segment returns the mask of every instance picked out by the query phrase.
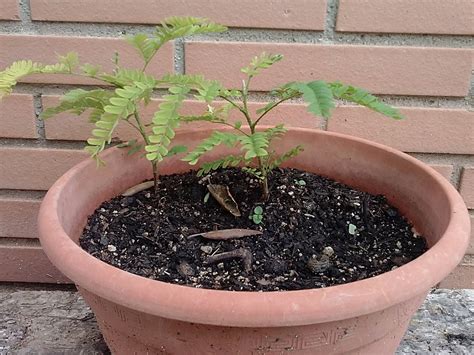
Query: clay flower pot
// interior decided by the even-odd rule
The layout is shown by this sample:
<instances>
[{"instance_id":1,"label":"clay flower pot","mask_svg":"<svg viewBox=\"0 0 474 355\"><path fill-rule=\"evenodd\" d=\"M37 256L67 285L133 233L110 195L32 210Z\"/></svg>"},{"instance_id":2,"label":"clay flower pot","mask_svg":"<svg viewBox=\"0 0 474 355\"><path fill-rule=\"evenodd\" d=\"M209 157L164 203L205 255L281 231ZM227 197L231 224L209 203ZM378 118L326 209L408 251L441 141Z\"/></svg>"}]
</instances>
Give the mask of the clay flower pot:
<instances>
[{"instance_id":1,"label":"clay flower pot","mask_svg":"<svg viewBox=\"0 0 474 355\"><path fill-rule=\"evenodd\" d=\"M356 354L386 354L395 352L413 314L423 301L430 288L447 276L461 260L467 247L470 228L467 210L459 194L444 178L426 165L403 153L381 145L343 135L307 129L291 129L285 138L277 143L284 150L301 143L306 150L287 165L324 175L375 194L383 194L413 222L417 230L426 237L430 248L426 253L409 263L390 272L364 280L322 289L279 292L235 292L200 289L164 283L127 273L94 258L78 246L78 240L87 218L102 202L151 177L151 170L146 160L128 156L124 150L110 149L102 156L108 166L97 169L94 161L87 160L71 169L55 183L44 199L39 216L39 227L42 246L53 264L74 282L95 313L100 327L113 354L255 354L278 353L319 354L345 353ZM190 167L175 157L161 164L161 174L187 171ZM177 143L195 144L209 133L204 130L178 134ZM211 153L208 159L215 159L220 153Z\"/></svg>"}]
</instances>

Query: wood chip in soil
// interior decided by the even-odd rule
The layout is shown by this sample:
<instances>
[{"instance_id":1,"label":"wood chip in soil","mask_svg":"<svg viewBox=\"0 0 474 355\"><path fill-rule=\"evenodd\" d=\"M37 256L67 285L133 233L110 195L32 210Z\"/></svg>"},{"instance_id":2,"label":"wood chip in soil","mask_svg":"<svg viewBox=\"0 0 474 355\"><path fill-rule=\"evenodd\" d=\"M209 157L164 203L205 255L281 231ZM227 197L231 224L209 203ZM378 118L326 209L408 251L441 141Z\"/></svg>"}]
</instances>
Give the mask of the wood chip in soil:
<instances>
[{"instance_id":1,"label":"wood chip in soil","mask_svg":"<svg viewBox=\"0 0 474 355\"><path fill-rule=\"evenodd\" d=\"M100 260L126 271L149 278L171 283L211 289L245 291L269 291L311 289L352 282L390 271L418 257L427 249L424 239L416 233L408 221L381 196L373 196L328 179L310 173L292 169L276 169L270 175L270 199L262 204L258 181L238 169L227 169L212 173L210 179L213 184L227 185L239 207L242 217L231 216L214 198L205 199L208 182L200 182L194 172L161 177L158 197L153 196L152 189L138 192L132 196L119 196L102 204L89 219L80 241L82 248ZM223 229L247 229L261 231L261 235L225 240L212 240L200 237L188 238L189 235ZM243 249L248 258L231 257L215 263L208 263L209 257ZM263 208L263 222L257 226L250 217L256 205Z\"/></svg>"}]
</instances>

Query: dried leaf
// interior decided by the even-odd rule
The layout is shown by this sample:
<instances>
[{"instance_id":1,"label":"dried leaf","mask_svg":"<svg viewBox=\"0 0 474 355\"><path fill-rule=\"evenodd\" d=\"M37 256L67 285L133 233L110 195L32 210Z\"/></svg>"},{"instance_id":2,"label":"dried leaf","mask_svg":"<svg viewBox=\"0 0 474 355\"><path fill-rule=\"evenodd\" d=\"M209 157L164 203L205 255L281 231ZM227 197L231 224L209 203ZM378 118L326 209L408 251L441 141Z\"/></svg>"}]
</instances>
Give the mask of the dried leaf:
<instances>
[{"instance_id":1,"label":"dried leaf","mask_svg":"<svg viewBox=\"0 0 474 355\"><path fill-rule=\"evenodd\" d=\"M231 194L228 187L224 185L208 184L207 187L212 196L218 201L221 206L233 215L237 217L241 216L238 206Z\"/></svg>"},{"instance_id":2,"label":"dried leaf","mask_svg":"<svg viewBox=\"0 0 474 355\"><path fill-rule=\"evenodd\" d=\"M248 236L262 235L262 232L256 230L246 229L225 229L223 230L218 230L207 232L193 234L188 236L187 239L193 238L198 236L202 236L203 238L215 240L221 240L236 239Z\"/></svg>"},{"instance_id":3,"label":"dried leaf","mask_svg":"<svg viewBox=\"0 0 474 355\"><path fill-rule=\"evenodd\" d=\"M147 189L155 185L153 181L147 181L142 183L141 183L130 188L125 191L122 195L123 196L131 196L137 193Z\"/></svg>"}]
</instances>

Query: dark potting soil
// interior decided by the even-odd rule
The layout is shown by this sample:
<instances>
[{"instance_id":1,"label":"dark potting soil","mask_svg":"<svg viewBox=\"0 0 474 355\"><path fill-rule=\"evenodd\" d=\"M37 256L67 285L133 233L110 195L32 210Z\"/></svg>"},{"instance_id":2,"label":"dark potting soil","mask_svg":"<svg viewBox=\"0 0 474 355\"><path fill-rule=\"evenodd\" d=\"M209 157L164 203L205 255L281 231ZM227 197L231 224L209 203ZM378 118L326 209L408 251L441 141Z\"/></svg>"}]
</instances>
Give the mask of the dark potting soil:
<instances>
[{"instance_id":1,"label":"dark potting soil","mask_svg":"<svg viewBox=\"0 0 474 355\"><path fill-rule=\"evenodd\" d=\"M237 169L228 169L211 174L211 184L222 184L228 186L241 211L241 217L235 217L221 207L213 197L206 198L208 181L203 181L192 172L176 175L162 176L157 198L150 189L128 197L119 196L102 204L89 219L80 241L82 248L99 259L123 270L156 280L202 288L229 290L294 290L325 287L360 280L389 271L414 259L426 250L425 240L416 233L407 220L381 196L373 196L328 179L309 173L293 169L277 169L272 172L269 181L271 198L263 204L260 200L260 190L258 180ZM188 239L191 234L232 228L260 230L263 234L228 240L209 240L200 236ZM218 262L208 263L218 254L237 250L240 256ZM263 221L257 225L250 217L257 205L263 207Z\"/></svg>"}]
</instances>

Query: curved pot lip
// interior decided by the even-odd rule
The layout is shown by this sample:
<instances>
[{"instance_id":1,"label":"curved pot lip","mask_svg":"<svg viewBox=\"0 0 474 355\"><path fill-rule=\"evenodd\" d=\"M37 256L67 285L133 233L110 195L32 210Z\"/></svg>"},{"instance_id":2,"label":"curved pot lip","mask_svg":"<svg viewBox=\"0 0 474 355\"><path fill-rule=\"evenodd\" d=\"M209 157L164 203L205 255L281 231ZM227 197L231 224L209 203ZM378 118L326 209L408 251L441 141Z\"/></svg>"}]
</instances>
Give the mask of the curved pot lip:
<instances>
[{"instance_id":1,"label":"curved pot lip","mask_svg":"<svg viewBox=\"0 0 474 355\"><path fill-rule=\"evenodd\" d=\"M448 274L461 260L467 247L470 225L470 221L464 202L456 190L445 178L428 166L412 157L395 149L359 138L337 133L303 128L289 128L289 130L303 134L332 135L343 139L354 140L389 152L410 161L415 166L426 171L435 179L450 201L451 219L442 238L424 254L407 264L392 271L363 280L326 288L289 291L258 292L213 290L196 288L157 281L126 272L100 261L86 252L71 239L62 228L58 214L58 202L63 188L85 167L95 163L89 158L72 168L53 185L46 195L41 206L38 219L41 244L50 259L62 272L79 286L105 299L140 312L177 320L214 325L249 327L270 327L303 325L340 320L376 312L406 301L416 295L425 293ZM113 148L103 153L104 158L118 150Z\"/></svg>"}]
</instances>

